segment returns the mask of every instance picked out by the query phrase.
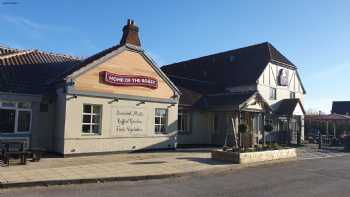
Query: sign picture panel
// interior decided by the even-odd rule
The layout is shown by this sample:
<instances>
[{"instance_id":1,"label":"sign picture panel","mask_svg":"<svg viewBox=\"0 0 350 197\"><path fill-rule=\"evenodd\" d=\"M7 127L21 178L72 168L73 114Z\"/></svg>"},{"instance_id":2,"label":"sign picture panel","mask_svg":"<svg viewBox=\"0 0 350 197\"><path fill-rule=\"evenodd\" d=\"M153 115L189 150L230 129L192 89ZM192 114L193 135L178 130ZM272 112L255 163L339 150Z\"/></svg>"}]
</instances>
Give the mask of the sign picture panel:
<instances>
[{"instance_id":1,"label":"sign picture panel","mask_svg":"<svg viewBox=\"0 0 350 197\"><path fill-rule=\"evenodd\" d=\"M158 87L158 80L152 77L139 75L122 75L114 73L108 72L109 71L104 71L102 77L103 75L103 81L108 84L110 85L117 86L138 86L147 87L153 89L159 88Z\"/></svg>"}]
</instances>

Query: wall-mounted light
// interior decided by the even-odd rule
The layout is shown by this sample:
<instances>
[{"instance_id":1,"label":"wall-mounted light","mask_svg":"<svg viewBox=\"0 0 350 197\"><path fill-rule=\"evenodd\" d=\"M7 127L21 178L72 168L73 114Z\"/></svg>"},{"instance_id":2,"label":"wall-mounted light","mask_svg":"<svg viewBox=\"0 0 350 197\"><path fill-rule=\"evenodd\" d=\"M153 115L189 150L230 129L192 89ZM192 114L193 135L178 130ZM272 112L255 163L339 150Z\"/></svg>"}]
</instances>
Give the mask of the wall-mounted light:
<instances>
[{"instance_id":1,"label":"wall-mounted light","mask_svg":"<svg viewBox=\"0 0 350 197\"><path fill-rule=\"evenodd\" d=\"M140 103L136 104L138 106L146 103L144 102L146 101L141 101Z\"/></svg>"},{"instance_id":2,"label":"wall-mounted light","mask_svg":"<svg viewBox=\"0 0 350 197\"><path fill-rule=\"evenodd\" d=\"M72 95L71 97L67 98L67 102L68 101L72 99L76 99L77 97L77 95Z\"/></svg>"},{"instance_id":3,"label":"wall-mounted light","mask_svg":"<svg viewBox=\"0 0 350 197\"><path fill-rule=\"evenodd\" d=\"M114 100L107 102L110 104L114 103L115 102L119 102L119 99L117 98L112 99Z\"/></svg>"}]
</instances>

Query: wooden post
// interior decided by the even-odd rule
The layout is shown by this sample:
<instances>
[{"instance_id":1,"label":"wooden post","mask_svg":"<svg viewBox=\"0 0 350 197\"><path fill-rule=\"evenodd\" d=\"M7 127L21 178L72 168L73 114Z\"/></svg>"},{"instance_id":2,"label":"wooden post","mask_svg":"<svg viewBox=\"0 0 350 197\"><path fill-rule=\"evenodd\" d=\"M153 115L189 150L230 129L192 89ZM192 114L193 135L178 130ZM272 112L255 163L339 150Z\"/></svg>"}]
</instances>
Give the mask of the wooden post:
<instances>
[{"instance_id":1,"label":"wooden post","mask_svg":"<svg viewBox=\"0 0 350 197\"><path fill-rule=\"evenodd\" d=\"M265 133L265 125L266 119L265 114L262 114L262 119L261 117L262 121L263 129L262 133L263 137L262 140L263 138L263 144L264 148L266 144Z\"/></svg>"},{"instance_id":2,"label":"wooden post","mask_svg":"<svg viewBox=\"0 0 350 197\"><path fill-rule=\"evenodd\" d=\"M238 141L237 136L238 138L237 133L235 126L235 121L233 115L231 119L232 122L233 134L235 142L235 148L238 148Z\"/></svg>"},{"instance_id":3,"label":"wooden post","mask_svg":"<svg viewBox=\"0 0 350 197\"><path fill-rule=\"evenodd\" d=\"M336 123L337 122L333 121L333 137L336 138Z\"/></svg>"}]
</instances>

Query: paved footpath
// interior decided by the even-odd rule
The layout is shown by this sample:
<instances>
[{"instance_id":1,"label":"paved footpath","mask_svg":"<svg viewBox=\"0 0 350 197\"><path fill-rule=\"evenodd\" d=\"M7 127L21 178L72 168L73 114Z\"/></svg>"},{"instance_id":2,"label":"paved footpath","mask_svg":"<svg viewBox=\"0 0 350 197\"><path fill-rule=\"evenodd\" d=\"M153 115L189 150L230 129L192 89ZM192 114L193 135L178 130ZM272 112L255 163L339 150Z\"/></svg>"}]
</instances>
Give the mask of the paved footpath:
<instances>
[{"instance_id":1,"label":"paved footpath","mask_svg":"<svg viewBox=\"0 0 350 197\"><path fill-rule=\"evenodd\" d=\"M192 172L197 172L205 170L216 169L239 166L211 160L209 152L160 152L156 153L122 154L99 156L65 158L52 158L44 159L36 163L30 162L26 165L16 165L8 167L0 167L0 182L5 185L16 184L20 183L51 182L66 180L81 181L92 179L99 179L118 178L114 180L121 180L128 177L140 177L143 179L182 174Z\"/></svg>"},{"instance_id":2,"label":"paved footpath","mask_svg":"<svg viewBox=\"0 0 350 197\"><path fill-rule=\"evenodd\" d=\"M183 152L164 152L121 154L82 157L62 158L46 158L36 163L30 162L26 165L16 165L8 167L0 167L0 182L2 186L20 186L19 184L27 185L38 184L81 183L79 182L95 182L99 180L136 180L158 178L163 178L171 176L177 176L194 173L202 173L214 171L239 169L248 166L246 165L230 164L222 162L211 160L209 151L187 151ZM344 156L350 154L331 151L322 151L309 147L298 149L298 160L303 160Z\"/></svg>"},{"instance_id":3,"label":"paved footpath","mask_svg":"<svg viewBox=\"0 0 350 197\"><path fill-rule=\"evenodd\" d=\"M115 182L87 184L79 184L59 186L19 188L15 188L0 190L0 197L66 197L70 196L81 197L94 197L98 196L109 197L127 196L138 197L161 197L165 196L170 197L240 197L348 197L350 193L350 156L344 157L340 157L312 160L295 161L247 168L235 171L227 171L219 173L213 173L205 175L199 175L157 180L137 181Z\"/></svg>"}]
</instances>

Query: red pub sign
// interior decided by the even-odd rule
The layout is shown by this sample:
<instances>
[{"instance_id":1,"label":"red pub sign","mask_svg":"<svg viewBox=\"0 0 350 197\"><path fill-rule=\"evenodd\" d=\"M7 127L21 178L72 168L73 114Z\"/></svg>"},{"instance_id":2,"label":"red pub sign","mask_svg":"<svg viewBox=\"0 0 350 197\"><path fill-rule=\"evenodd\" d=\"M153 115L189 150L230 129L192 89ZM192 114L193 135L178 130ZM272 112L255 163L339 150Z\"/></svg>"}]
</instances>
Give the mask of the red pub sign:
<instances>
[{"instance_id":1,"label":"red pub sign","mask_svg":"<svg viewBox=\"0 0 350 197\"><path fill-rule=\"evenodd\" d=\"M103 78L105 83L116 86L141 86L150 88L155 89L158 87L158 80L152 77L137 75L121 75L113 73L107 72L109 71L104 71L103 76L104 74L104 78Z\"/></svg>"}]
</instances>

